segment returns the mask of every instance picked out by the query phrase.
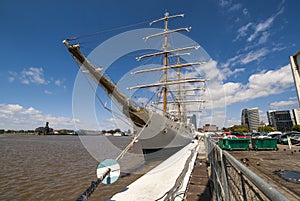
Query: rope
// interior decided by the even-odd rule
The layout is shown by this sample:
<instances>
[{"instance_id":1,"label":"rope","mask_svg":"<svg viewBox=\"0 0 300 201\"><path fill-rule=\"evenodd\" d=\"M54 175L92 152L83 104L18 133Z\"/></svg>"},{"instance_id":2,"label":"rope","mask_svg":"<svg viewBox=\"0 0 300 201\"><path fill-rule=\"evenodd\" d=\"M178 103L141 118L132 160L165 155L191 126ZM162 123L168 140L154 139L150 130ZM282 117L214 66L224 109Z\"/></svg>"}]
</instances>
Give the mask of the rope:
<instances>
[{"instance_id":1,"label":"rope","mask_svg":"<svg viewBox=\"0 0 300 201\"><path fill-rule=\"evenodd\" d=\"M94 88L92 84L85 74L83 73L82 73L84 78L85 78L92 91L93 91L97 99L100 103L103 108L109 112L119 117L123 117L122 115L115 112L106 106L105 104L97 93L95 88ZM131 126L132 125L127 122L122 118L117 118L127 125Z\"/></svg>"},{"instance_id":2,"label":"rope","mask_svg":"<svg viewBox=\"0 0 300 201\"><path fill-rule=\"evenodd\" d=\"M76 200L77 201L87 201L89 196L90 196L99 185L102 181L111 171L109 168L103 173L100 178L95 181L92 181L90 185ZM125 148L116 158L115 160L118 161L123 158L124 155L132 148L134 144L140 136L146 127L146 126L150 121L151 118L153 114L152 112L151 115L148 119L145 126L143 126L143 127L140 131ZM91 89L92 90L93 90L98 100L103 107L105 109L112 113L114 113L113 111L107 107L105 105L98 94L97 95L96 90L88 79L86 75L83 74L84 77L87 81ZM129 125L129 123L125 122L121 117L120 120ZM115 114L120 115L116 113L115 113Z\"/></svg>"},{"instance_id":3,"label":"rope","mask_svg":"<svg viewBox=\"0 0 300 201\"><path fill-rule=\"evenodd\" d=\"M100 178L95 181L92 181L90 186L75 200L78 201L87 201L89 196L90 196L102 181L106 176L108 176L111 171L112 170L108 168ZM118 156L115 160L118 161L123 158L124 155L131 149L138 138L146 127L145 125L141 130L133 139L127 146ZM148 119L147 124L148 124L152 116Z\"/></svg>"},{"instance_id":4,"label":"rope","mask_svg":"<svg viewBox=\"0 0 300 201\"><path fill-rule=\"evenodd\" d=\"M123 158L123 157L125 154L126 153L131 149L133 145L136 141L147 126L147 125L149 122L152 116L152 115L148 118L148 120L141 130L133 139L128 145L119 155L116 159L116 161L117 161L122 158ZM152 114L154 113L150 113Z\"/></svg>"},{"instance_id":5,"label":"rope","mask_svg":"<svg viewBox=\"0 0 300 201\"><path fill-rule=\"evenodd\" d=\"M89 196L90 196L102 181L110 172L112 170L108 168L101 178L97 179L96 181L92 181L90 186L75 200L77 201L87 201Z\"/></svg>"},{"instance_id":6,"label":"rope","mask_svg":"<svg viewBox=\"0 0 300 201\"><path fill-rule=\"evenodd\" d=\"M76 37L69 38L65 39L69 41L73 40L77 40L83 38L89 37L102 34L105 33L114 31L127 28L135 26L142 24L148 23L152 21L153 20L145 20L147 21L138 22L133 24L127 25L122 26L109 29L97 32L94 33L81 35Z\"/></svg>"}]
</instances>

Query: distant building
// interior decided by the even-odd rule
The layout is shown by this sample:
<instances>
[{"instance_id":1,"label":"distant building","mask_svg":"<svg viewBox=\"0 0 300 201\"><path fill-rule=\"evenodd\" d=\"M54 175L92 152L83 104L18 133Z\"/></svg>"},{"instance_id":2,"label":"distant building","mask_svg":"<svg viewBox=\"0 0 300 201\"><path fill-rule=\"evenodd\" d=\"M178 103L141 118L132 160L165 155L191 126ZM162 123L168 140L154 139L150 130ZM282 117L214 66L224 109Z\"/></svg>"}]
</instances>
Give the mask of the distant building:
<instances>
[{"instance_id":1,"label":"distant building","mask_svg":"<svg viewBox=\"0 0 300 201\"><path fill-rule=\"evenodd\" d=\"M296 108L298 109L294 109L292 110L293 118L293 124L296 125L300 125L300 108Z\"/></svg>"},{"instance_id":2,"label":"distant building","mask_svg":"<svg viewBox=\"0 0 300 201\"><path fill-rule=\"evenodd\" d=\"M241 121L241 125L247 126L249 128L250 132L257 131L260 124L259 115L259 113L258 108L252 108L250 109L244 109L242 110Z\"/></svg>"},{"instance_id":3,"label":"distant building","mask_svg":"<svg viewBox=\"0 0 300 201\"><path fill-rule=\"evenodd\" d=\"M297 94L299 106L300 108L300 51L298 51L295 55L291 56L290 55L290 60L291 68L294 80L294 82Z\"/></svg>"},{"instance_id":4,"label":"distant building","mask_svg":"<svg viewBox=\"0 0 300 201\"><path fill-rule=\"evenodd\" d=\"M191 122L194 126L195 130L197 130L197 121L196 116L194 113L191 117Z\"/></svg>"},{"instance_id":5,"label":"distant building","mask_svg":"<svg viewBox=\"0 0 300 201\"><path fill-rule=\"evenodd\" d=\"M191 115L193 116L188 116L187 118L187 122L188 124L192 124L194 127L196 131L197 129L197 119L195 114Z\"/></svg>"},{"instance_id":6,"label":"distant building","mask_svg":"<svg viewBox=\"0 0 300 201\"><path fill-rule=\"evenodd\" d=\"M274 127L279 131L283 132L290 131L292 130L293 122L291 117L290 112L289 110L286 110L282 111L274 111L268 112L268 118L270 126Z\"/></svg>"},{"instance_id":7,"label":"distant building","mask_svg":"<svg viewBox=\"0 0 300 201\"><path fill-rule=\"evenodd\" d=\"M215 125L205 124L203 127L203 131L206 132L217 132L218 131L218 127Z\"/></svg>"},{"instance_id":8,"label":"distant building","mask_svg":"<svg viewBox=\"0 0 300 201\"><path fill-rule=\"evenodd\" d=\"M273 115L272 117L271 113L277 111L275 110L269 110L268 112L267 110L267 115L269 126L272 126L274 121L276 121L273 119Z\"/></svg>"}]
</instances>

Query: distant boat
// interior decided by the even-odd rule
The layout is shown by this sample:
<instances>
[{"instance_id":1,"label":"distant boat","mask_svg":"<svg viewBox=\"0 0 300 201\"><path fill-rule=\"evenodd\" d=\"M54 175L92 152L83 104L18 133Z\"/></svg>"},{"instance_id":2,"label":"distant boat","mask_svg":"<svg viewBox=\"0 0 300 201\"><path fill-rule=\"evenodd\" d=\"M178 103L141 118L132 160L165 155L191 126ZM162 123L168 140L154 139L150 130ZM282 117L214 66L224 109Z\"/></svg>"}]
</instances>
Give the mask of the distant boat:
<instances>
[{"instance_id":1,"label":"distant boat","mask_svg":"<svg viewBox=\"0 0 300 201\"><path fill-rule=\"evenodd\" d=\"M187 123L187 112L186 105L192 103L204 103L206 100L201 100L189 99L183 96L189 91L193 91L200 90L200 88L184 88L185 84L194 83L204 83L208 80L199 77L185 78L181 78L181 68L190 68L204 64L206 62L181 63L179 54L183 51L199 49L199 46L185 47L177 49L168 49L168 36L173 33L185 30L189 32L190 28L181 28L173 30L169 30L168 23L169 20L176 17L183 17L183 14L170 16L168 12L163 17L150 23L152 24L161 21L165 21L165 27L164 32L148 36L145 38L160 37L164 38L163 50L159 52L138 57L137 60L150 57L163 56L163 62L161 67L157 68L148 69L132 72L132 74L147 73L162 71L164 75L162 80L156 83L148 84L142 84L138 86L129 87L129 90L136 89L156 87L160 88L159 92L162 98L156 102L156 107L149 108L139 105L122 92L114 82L103 72L103 68L96 67L84 56L80 50L80 44L71 44L69 39L64 40L63 42L72 56L79 64L81 70L89 72L91 77L103 90L109 97L113 97L122 107L123 114L131 120L134 129L139 137L139 142L141 143L143 152L146 160L158 157L167 157L176 152L192 141L194 134L194 130L192 126ZM174 80L170 80L167 71L177 69L178 78ZM177 63L173 64L169 63L169 56L174 56L178 57ZM168 105L176 105L178 109L172 110L168 109ZM170 86L177 86L177 90L171 90ZM167 98L172 92L173 100Z\"/></svg>"}]
</instances>

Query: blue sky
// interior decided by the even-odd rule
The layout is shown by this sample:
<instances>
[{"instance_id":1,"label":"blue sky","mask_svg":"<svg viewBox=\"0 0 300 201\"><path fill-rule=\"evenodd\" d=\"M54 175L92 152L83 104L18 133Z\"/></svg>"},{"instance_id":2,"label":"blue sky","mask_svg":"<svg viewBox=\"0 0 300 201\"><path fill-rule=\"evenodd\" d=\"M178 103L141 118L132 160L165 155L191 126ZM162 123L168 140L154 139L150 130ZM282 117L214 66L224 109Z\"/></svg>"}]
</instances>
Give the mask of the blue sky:
<instances>
[{"instance_id":1,"label":"blue sky","mask_svg":"<svg viewBox=\"0 0 300 201\"><path fill-rule=\"evenodd\" d=\"M73 90L78 68L61 42L65 38L108 30L127 25L137 25L102 33L97 39L96 45L108 39L113 36L129 30L149 27L148 23L140 23L162 17L166 10L172 14L184 13L185 17L181 20L177 20L175 28L183 26L192 26L192 31L185 34L202 46L212 59L212 64L219 69L218 74L222 77L223 89L226 95L226 103L221 113L215 112L213 116L207 116L203 114L199 124L212 123L221 127L240 124L240 115L243 108L259 107L261 120L266 121L266 111L270 109L285 110L298 107L295 89L289 63L289 56L293 55L300 50L300 41L299 12L300 2L296 0L284 1L280 0L248 1L221 0L185 1L181 0L151 1L100 1L92 0L88 1L74 0L29 1L2 0L0 4L1 44L0 77L0 128L9 129L32 129L44 125L46 121L50 121L50 126L57 129L64 128L75 128L73 118L72 108ZM113 121L114 117L100 109L97 113L99 128L104 129L114 128ZM211 94L217 97L219 93L212 90ZM215 106L219 105L215 99ZM99 92L101 97L106 98Z\"/></svg>"}]
</instances>

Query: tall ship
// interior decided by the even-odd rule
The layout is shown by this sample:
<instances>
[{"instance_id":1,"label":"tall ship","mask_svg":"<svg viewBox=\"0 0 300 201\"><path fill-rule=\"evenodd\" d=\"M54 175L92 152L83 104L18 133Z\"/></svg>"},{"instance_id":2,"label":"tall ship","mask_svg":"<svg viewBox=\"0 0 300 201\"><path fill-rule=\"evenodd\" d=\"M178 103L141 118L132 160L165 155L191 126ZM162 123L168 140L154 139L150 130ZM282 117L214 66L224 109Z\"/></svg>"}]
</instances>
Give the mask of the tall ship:
<instances>
[{"instance_id":1,"label":"tall ship","mask_svg":"<svg viewBox=\"0 0 300 201\"><path fill-rule=\"evenodd\" d=\"M135 58L138 61L148 58L161 56L163 58L161 66L148 69L144 69L131 72L132 80L136 74L145 74L145 76L154 76L150 74L156 72L161 72L161 79L154 83L148 84L141 83L135 86L129 86L126 90L131 90L156 88L155 98L149 107L138 103L120 89L118 85L111 80L109 76L104 73L102 68L97 67L81 52L79 43L72 43L70 39L63 40L64 44L79 66L82 71L88 71L90 76L93 80L109 97L114 99L121 107L122 112L130 121L137 137L141 144L144 156L146 160L166 158L181 149L189 143L191 143L195 133L195 127L188 122L188 112L199 112L198 108L193 111L190 110L190 104L198 105L203 104L205 100L199 99L200 95L195 97L195 93L191 95L190 91L205 91L204 87L207 79L196 77L187 77L183 74L182 69L191 68L196 68L206 62L185 62L180 57L185 54L191 54L188 52L197 50L200 46L194 46L182 47L173 49L169 47L169 38L171 34L183 31L190 31L191 27L174 29L174 30L169 29L169 23L170 19L185 16L182 14L170 16L168 12L161 18L153 21L149 24L164 22L164 28L162 32L146 36L144 40L150 40L155 37L160 37L163 39L162 50L149 54L142 55ZM171 62L171 57L175 57L176 63ZM173 76L176 71L176 77Z\"/></svg>"}]
</instances>

